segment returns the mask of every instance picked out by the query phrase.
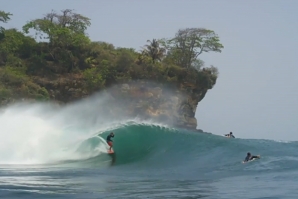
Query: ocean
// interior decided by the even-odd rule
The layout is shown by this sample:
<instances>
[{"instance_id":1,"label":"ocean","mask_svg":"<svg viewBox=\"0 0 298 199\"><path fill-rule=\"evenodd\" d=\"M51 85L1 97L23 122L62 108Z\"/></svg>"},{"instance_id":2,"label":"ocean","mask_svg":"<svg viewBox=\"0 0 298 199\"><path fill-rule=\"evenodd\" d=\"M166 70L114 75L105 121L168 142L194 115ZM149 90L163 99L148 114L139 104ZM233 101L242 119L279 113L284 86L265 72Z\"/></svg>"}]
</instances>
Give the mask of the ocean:
<instances>
[{"instance_id":1,"label":"ocean","mask_svg":"<svg viewBox=\"0 0 298 199\"><path fill-rule=\"evenodd\" d=\"M100 113L91 108L86 113L79 110L86 110L86 104L78 104L64 108L54 108L50 105L38 104L22 104L1 109L0 117L1 138L0 151L0 198L21 198L28 199L41 198L46 199L51 198L72 199L111 198L211 198L217 199L246 198L262 199L298 198L297 182L298 176L298 161L297 152L298 142L286 142L270 140L248 139L231 139L209 133L199 133L191 130L179 129L152 121L143 121L136 118L123 119L118 121L105 117L105 113ZM115 134L114 141L114 155L107 154L106 137L112 130ZM247 152L257 155L262 155L260 159L242 164Z\"/></svg>"}]
</instances>

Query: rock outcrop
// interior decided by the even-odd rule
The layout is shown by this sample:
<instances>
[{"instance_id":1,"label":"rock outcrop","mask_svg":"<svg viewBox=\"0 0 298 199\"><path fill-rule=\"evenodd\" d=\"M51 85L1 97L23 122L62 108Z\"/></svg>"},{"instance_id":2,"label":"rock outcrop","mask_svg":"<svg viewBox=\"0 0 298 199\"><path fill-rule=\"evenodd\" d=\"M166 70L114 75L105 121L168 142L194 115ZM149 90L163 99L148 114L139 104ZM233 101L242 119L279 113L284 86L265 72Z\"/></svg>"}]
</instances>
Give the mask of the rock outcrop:
<instances>
[{"instance_id":1,"label":"rock outcrop","mask_svg":"<svg viewBox=\"0 0 298 199\"><path fill-rule=\"evenodd\" d=\"M136 80L132 80L121 82L115 82L109 85L105 89L99 90L90 90L83 76L76 74L66 74L53 78L36 76L32 78L33 82L48 91L50 100L62 104L80 100L88 97L97 92L103 93L108 96L109 100L113 105L108 107L102 107L102 111L114 117L121 115L132 117L137 117L143 119L148 119L178 127L196 130L197 126L197 121L195 117L196 109L198 104L204 97L208 90L212 88L217 78L208 71L198 73L185 73L179 77L178 81L153 81L149 79ZM2 100L2 104L6 104L21 99L11 99ZM21 100L33 100L22 95Z\"/></svg>"}]
</instances>

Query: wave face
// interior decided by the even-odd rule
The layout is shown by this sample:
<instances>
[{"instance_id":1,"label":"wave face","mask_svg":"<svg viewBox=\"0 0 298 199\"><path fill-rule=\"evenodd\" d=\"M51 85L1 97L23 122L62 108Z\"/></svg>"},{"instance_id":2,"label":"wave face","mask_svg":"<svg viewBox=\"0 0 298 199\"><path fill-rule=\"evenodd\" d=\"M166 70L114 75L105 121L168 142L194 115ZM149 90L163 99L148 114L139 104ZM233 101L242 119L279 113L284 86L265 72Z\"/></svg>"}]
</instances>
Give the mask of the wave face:
<instances>
[{"instance_id":1,"label":"wave face","mask_svg":"<svg viewBox=\"0 0 298 199\"><path fill-rule=\"evenodd\" d=\"M249 166L245 169L263 173L269 172L297 170L298 163L298 159L295 151L298 145L298 142L282 142L270 140L244 139L231 139L211 134L194 132L186 130L176 129L155 125L129 123L124 126L114 129L115 134L114 145L116 156L115 166L121 166L128 165L128 169L135 168L147 170L154 169L152 170L160 169L170 171L173 175L176 171L191 177L194 175L215 175L218 177L222 176L245 175L243 172L243 166ZM244 164L241 163L248 151L255 155L260 154L262 159ZM105 137L109 132L105 132L99 135Z\"/></svg>"},{"instance_id":2,"label":"wave face","mask_svg":"<svg viewBox=\"0 0 298 199\"><path fill-rule=\"evenodd\" d=\"M62 165L82 167L95 167L112 165L119 170L133 171L131 172L154 170L154 174L158 175L158 171L169 172L173 174L186 175L190 178L197 175L215 176L223 176L244 175L242 161L248 151L255 155L260 153L261 159L245 165L248 173L251 169L255 172L289 171L298 169L298 160L296 153L298 142L281 142L269 140L237 139L231 139L211 134L194 132L187 130L171 128L165 125L147 121L141 121L135 118L118 117L114 118L106 117L105 113L98 111L95 107L102 107L112 106L106 98L96 98L63 107L59 107L51 104L19 104L2 109L0 113L0 124L1 128L0 137L2 141L0 148L0 164L12 164L21 165L25 164ZM107 155L106 137L112 130L115 134L114 143L115 155Z\"/></svg>"}]
</instances>

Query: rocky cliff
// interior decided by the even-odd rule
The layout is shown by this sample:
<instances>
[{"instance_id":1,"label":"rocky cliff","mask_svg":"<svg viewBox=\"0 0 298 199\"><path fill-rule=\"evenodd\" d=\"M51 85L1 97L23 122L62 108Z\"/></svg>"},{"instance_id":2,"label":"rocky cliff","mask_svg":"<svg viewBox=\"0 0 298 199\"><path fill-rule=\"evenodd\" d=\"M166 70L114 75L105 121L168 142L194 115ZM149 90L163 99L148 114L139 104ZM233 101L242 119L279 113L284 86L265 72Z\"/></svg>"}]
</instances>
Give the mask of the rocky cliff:
<instances>
[{"instance_id":1,"label":"rocky cliff","mask_svg":"<svg viewBox=\"0 0 298 199\"><path fill-rule=\"evenodd\" d=\"M132 80L121 82L116 82L110 85L106 88L102 90L89 90L85 80L83 76L71 74L58 77L53 79L38 77L31 78L35 81L34 82L48 91L51 100L61 103L67 103L79 100L88 97L94 93L99 92L103 93L109 97L109 101L114 102L112 107L105 107L101 110L114 117L120 114L132 117L136 117L144 119L148 119L169 124L169 125L183 128L196 129L197 123L195 116L197 105L204 97L207 92L215 83L216 77L211 75L210 71L195 73L188 71L177 81L172 82L164 81L154 81L147 79ZM209 86L205 87L207 83Z\"/></svg>"},{"instance_id":2,"label":"rocky cliff","mask_svg":"<svg viewBox=\"0 0 298 199\"><path fill-rule=\"evenodd\" d=\"M87 98L95 93L103 93L108 96L110 102L114 102L112 106L106 107L102 107L100 111L104 111L114 117L121 115L132 117L136 117L144 119L148 119L178 127L193 129L197 129L197 122L195 115L197 105L204 97L208 90L215 86L217 75L213 74L212 70L206 69L200 71L183 69L180 69L175 72L173 78L169 72L157 81L154 77L139 79L131 79L111 82L101 89L96 88L90 89L88 82L82 73L73 73L51 76L30 76L30 82L14 84L10 81L5 84L7 89L10 89L11 93L10 97L1 97L1 103L2 105L14 102L20 100L40 100L41 98L35 96L43 95L42 100L48 100L63 104L72 102ZM4 78L6 73L2 73Z\"/></svg>"}]
</instances>

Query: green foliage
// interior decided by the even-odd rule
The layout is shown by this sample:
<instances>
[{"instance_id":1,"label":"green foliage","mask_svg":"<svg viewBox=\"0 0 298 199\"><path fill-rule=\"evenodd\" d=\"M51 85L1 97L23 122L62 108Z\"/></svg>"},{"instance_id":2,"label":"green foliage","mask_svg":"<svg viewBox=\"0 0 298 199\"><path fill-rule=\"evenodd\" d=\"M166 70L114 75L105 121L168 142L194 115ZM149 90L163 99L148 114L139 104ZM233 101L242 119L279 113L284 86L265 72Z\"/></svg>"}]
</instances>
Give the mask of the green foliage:
<instances>
[{"instance_id":1,"label":"green foliage","mask_svg":"<svg viewBox=\"0 0 298 199\"><path fill-rule=\"evenodd\" d=\"M72 34L73 33L81 35L85 35L85 31L87 27L91 25L90 19L79 14L75 13L74 14L72 10L68 9L62 11L62 14L58 14L54 11L52 9L52 12L47 14L45 18L33 20L23 26L23 32L28 33L30 29L34 29L38 32L35 33L40 36L40 39L50 39L51 43L53 38L54 40L56 36L65 34L65 31L69 30Z\"/></svg>"},{"instance_id":2,"label":"green foliage","mask_svg":"<svg viewBox=\"0 0 298 199\"><path fill-rule=\"evenodd\" d=\"M204 88L211 89L212 89L216 82L218 75L218 69L216 67L212 66L210 67L208 67L204 68L198 72L197 84Z\"/></svg>"},{"instance_id":3,"label":"green foliage","mask_svg":"<svg viewBox=\"0 0 298 199\"><path fill-rule=\"evenodd\" d=\"M191 63L191 67L199 71L204 65L204 61L200 60L201 59L197 59L195 60Z\"/></svg>"},{"instance_id":4,"label":"green foliage","mask_svg":"<svg viewBox=\"0 0 298 199\"><path fill-rule=\"evenodd\" d=\"M9 19L10 21L10 16L12 16L12 14L11 13L7 13L3 11L0 10L0 22L6 23Z\"/></svg>"},{"instance_id":5,"label":"green foliage","mask_svg":"<svg viewBox=\"0 0 298 199\"><path fill-rule=\"evenodd\" d=\"M23 31L28 34L30 29L36 30L36 35L41 39L49 39L48 54L53 58L51 59L66 67L62 71L66 72L70 72L77 67L79 60L75 57L80 57L81 51L84 47L90 43L90 39L85 35L85 31L90 24L90 19L79 14L71 12L73 11L68 9L67 10L63 10L61 16L53 11L47 14L45 18L33 20L29 22L23 26Z\"/></svg>"},{"instance_id":6,"label":"green foliage","mask_svg":"<svg viewBox=\"0 0 298 199\"><path fill-rule=\"evenodd\" d=\"M116 65L116 71L119 73L126 73L129 68L135 64L136 56L136 52L133 52L135 51L131 49L127 49L121 48L122 49L117 49L117 57L115 65Z\"/></svg>"},{"instance_id":7,"label":"green foliage","mask_svg":"<svg viewBox=\"0 0 298 199\"><path fill-rule=\"evenodd\" d=\"M97 68L89 68L91 69L86 69L83 73L84 76L86 80L88 87L90 90L102 88L104 86L105 82L104 78L103 78L101 73L99 72Z\"/></svg>"},{"instance_id":8,"label":"green foliage","mask_svg":"<svg viewBox=\"0 0 298 199\"><path fill-rule=\"evenodd\" d=\"M50 99L48 91L43 87L39 88L35 91L37 92L32 94L35 95L35 99L43 101L49 100Z\"/></svg>"},{"instance_id":9,"label":"green foliage","mask_svg":"<svg viewBox=\"0 0 298 199\"><path fill-rule=\"evenodd\" d=\"M12 96L12 90L6 88L2 86L0 86L0 100L5 99L6 99Z\"/></svg>"},{"instance_id":10,"label":"green foliage","mask_svg":"<svg viewBox=\"0 0 298 199\"><path fill-rule=\"evenodd\" d=\"M7 13L3 11L0 10L0 22L6 23L6 22L10 20L10 16L12 16L12 15L11 13ZM2 40L5 36L5 32L4 34L5 29L1 26L0 27L0 40Z\"/></svg>"},{"instance_id":11,"label":"green foliage","mask_svg":"<svg viewBox=\"0 0 298 199\"><path fill-rule=\"evenodd\" d=\"M0 41L0 50L1 54L15 53L23 44L23 41L25 37L23 34L15 29L4 30L5 37L4 39Z\"/></svg>"},{"instance_id":12,"label":"green foliage","mask_svg":"<svg viewBox=\"0 0 298 199\"><path fill-rule=\"evenodd\" d=\"M29 58L35 54L39 46L38 47L38 43L32 38L27 36L22 38L22 45L20 45L17 51L17 55L18 54L20 58L24 59L28 59Z\"/></svg>"},{"instance_id":13,"label":"green foliage","mask_svg":"<svg viewBox=\"0 0 298 199\"><path fill-rule=\"evenodd\" d=\"M51 72L45 59L44 54L39 55L37 54L33 54L27 61L27 69L26 73L29 75L43 75L45 73L49 75L51 74Z\"/></svg>"},{"instance_id":14,"label":"green foliage","mask_svg":"<svg viewBox=\"0 0 298 199\"><path fill-rule=\"evenodd\" d=\"M91 92L108 87L117 83L127 82L133 80L149 80L178 85L185 84L195 85L205 90L210 89L215 85L218 74L217 67L203 68L204 62L197 57L204 52L220 52L223 47L219 42L218 36L211 30L194 28L179 30L173 39L159 39L148 40L142 51L138 52L131 48L115 48L112 44L105 42L91 42L85 31L90 25L90 19L68 9L59 14L53 11L44 17L30 21L23 26L24 33L14 29L2 30L5 35L0 42L0 100L12 97L17 98L32 98L38 100L49 100L50 96L48 90L63 89L67 86L87 86L87 88L74 90L86 91ZM6 22L11 14L0 11L0 21ZM35 39L24 35L32 31L35 33ZM55 90L53 96L56 95Z\"/></svg>"},{"instance_id":15,"label":"green foliage","mask_svg":"<svg viewBox=\"0 0 298 199\"><path fill-rule=\"evenodd\" d=\"M136 64L140 65L144 65L152 63L151 58L147 56L143 53L140 54L139 53L136 61Z\"/></svg>"},{"instance_id":16,"label":"green foliage","mask_svg":"<svg viewBox=\"0 0 298 199\"><path fill-rule=\"evenodd\" d=\"M221 52L223 46L220 42L219 38L214 31L201 28L187 28L185 29L180 29L176 34L174 38L166 40L167 39L160 40L160 43L168 50L167 55L173 63L181 67L188 68L198 65L196 64L198 56L204 52L211 52L209 51L217 52Z\"/></svg>"},{"instance_id":17,"label":"green foliage","mask_svg":"<svg viewBox=\"0 0 298 199\"><path fill-rule=\"evenodd\" d=\"M13 67L7 66L2 69L0 74L1 80L3 83L14 86L21 86L21 85L26 83L29 79L29 78L25 73L25 68L19 67Z\"/></svg>"},{"instance_id":18,"label":"green foliage","mask_svg":"<svg viewBox=\"0 0 298 199\"><path fill-rule=\"evenodd\" d=\"M26 68L18 67L10 67L8 66L1 69L0 70L0 79L1 77L0 86L0 98L6 98L14 96L15 97L19 97L24 96L35 99L40 100L48 100L49 98L49 94L47 90L43 87L41 87L35 83L32 82L29 76L26 75Z\"/></svg>"},{"instance_id":19,"label":"green foliage","mask_svg":"<svg viewBox=\"0 0 298 199\"><path fill-rule=\"evenodd\" d=\"M96 58L103 59L108 59L113 57L110 56L114 56L116 55L114 46L111 44L104 42L91 42L90 44L86 46L85 52L87 55L87 57L92 57L96 59Z\"/></svg>"},{"instance_id":20,"label":"green foliage","mask_svg":"<svg viewBox=\"0 0 298 199\"><path fill-rule=\"evenodd\" d=\"M4 31L5 37L5 38L0 41L0 63L1 61L4 63L11 61L11 57L17 58L19 59L18 63L16 66L21 66L22 60L20 60L22 58L26 58L30 57L33 52L35 47L36 47L36 43L34 39L27 37L21 32L20 32L15 29L9 29ZM7 63L7 64L12 66L11 63Z\"/></svg>"},{"instance_id":21,"label":"green foliage","mask_svg":"<svg viewBox=\"0 0 298 199\"><path fill-rule=\"evenodd\" d=\"M26 83L22 85L19 89L19 93L23 96L28 96L26 97L32 98L36 100L43 101L49 100L49 94L47 90L43 87L41 87L38 85L30 81L27 81Z\"/></svg>"},{"instance_id":22,"label":"green foliage","mask_svg":"<svg viewBox=\"0 0 298 199\"><path fill-rule=\"evenodd\" d=\"M22 67L23 65L23 60L18 57L11 54L10 53L7 57L6 65L8 66L15 67Z\"/></svg>"},{"instance_id":23,"label":"green foliage","mask_svg":"<svg viewBox=\"0 0 298 199\"><path fill-rule=\"evenodd\" d=\"M209 73L209 74L213 76L218 77L218 75L219 73L217 68L212 65L209 67L203 69Z\"/></svg>"},{"instance_id":24,"label":"green foliage","mask_svg":"<svg viewBox=\"0 0 298 199\"><path fill-rule=\"evenodd\" d=\"M157 61L161 61L164 56L166 50L158 45L160 45L158 41L155 39L151 40L153 41L148 40L146 41L150 43L149 45L145 45L145 47L141 53L151 58L152 62L155 63Z\"/></svg>"},{"instance_id":25,"label":"green foliage","mask_svg":"<svg viewBox=\"0 0 298 199\"><path fill-rule=\"evenodd\" d=\"M114 76L116 72L115 68L111 63L109 60L102 60L99 65L97 69L97 70L102 76L105 80L109 80L113 79Z\"/></svg>"}]
</instances>

